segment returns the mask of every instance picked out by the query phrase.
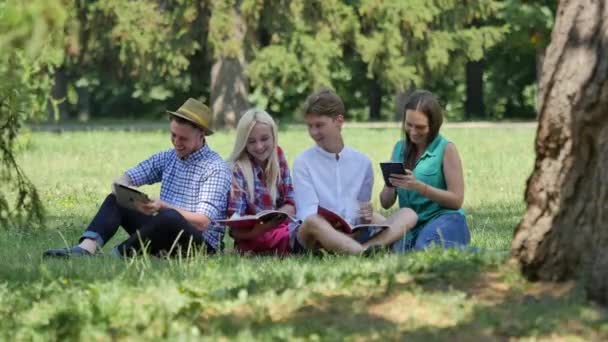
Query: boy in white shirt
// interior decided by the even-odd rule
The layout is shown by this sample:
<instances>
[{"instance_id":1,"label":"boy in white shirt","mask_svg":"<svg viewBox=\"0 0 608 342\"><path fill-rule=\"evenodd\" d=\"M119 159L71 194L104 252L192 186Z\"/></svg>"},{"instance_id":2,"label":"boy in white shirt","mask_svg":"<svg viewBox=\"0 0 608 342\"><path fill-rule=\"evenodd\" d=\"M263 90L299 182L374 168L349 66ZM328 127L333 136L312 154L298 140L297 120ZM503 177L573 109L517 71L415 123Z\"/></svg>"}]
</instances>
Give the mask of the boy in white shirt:
<instances>
[{"instance_id":1,"label":"boy in white shirt","mask_svg":"<svg viewBox=\"0 0 608 342\"><path fill-rule=\"evenodd\" d=\"M371 248L382 248L401 238L417 222L417 215L410 208L403 208L386 220L381 215L373 213L370 202L373 185L373 172L371 162L367 156L351 148L344 145L341 130L344 120L344 104L337 94L327 89L322 89L308 97L304 106L304 114L309 134L316 144L303 152L294 160L292 173L294 185L297 217L304 220L296 235L298 244L305 249L316 249L320 247L329 251L350 254L359 254ZM359 242L347 235L335 229L322 217L316 214L319 206L329 209L339 214L351 223L367 222L388 224L389 228L367 241Z\"/></svg>"}]
</instances>

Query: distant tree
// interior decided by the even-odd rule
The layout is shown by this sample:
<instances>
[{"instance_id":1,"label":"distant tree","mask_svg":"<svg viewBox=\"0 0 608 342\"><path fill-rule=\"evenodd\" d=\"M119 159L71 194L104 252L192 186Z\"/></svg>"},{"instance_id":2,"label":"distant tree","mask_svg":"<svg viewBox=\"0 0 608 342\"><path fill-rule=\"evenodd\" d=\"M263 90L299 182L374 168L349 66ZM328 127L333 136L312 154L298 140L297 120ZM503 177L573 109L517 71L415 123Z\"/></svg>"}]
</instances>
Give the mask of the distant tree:
<instances>
[{"instance_id":1,"label":"distant tree","mask_svg":"<svg viewBox=\"0 0 608 342\"><path fill-rule=\"evenodd\" d=\"M218 126L232 127L240 114L250 103L266 109L276 117L291 119L308 93L321 86L333 87L343 96L348 108L347 115L357 120L383 119L395 96L416 87L430 88L444 100L449 118L460 118L466 113L484 113L496 117L521 113L528 115L535 95L533 59L543 55L547 25L552 19L550 0L388 0L384 1L368 0L230 0L226 1L192 0L77 0L61 2L68 15L64 31L65 64L55 70L52 107L50 118L58 120L77 117L85 119L89 116L162 113L164 108L177 106L185 97L192 96L210 102L216 113Z\"/></svg>"},{"instance_id":2,"label":"distant tree","mask_svg":"<svg viewBox=\"0 0 608 342\"><path fill-rule=\"evenodd\" d=\"M585 279L589 297L608 305L608 182L606 178L608 167L608 3L604 0L562 0L559 4L556 21L543 65L540 87L540 115L536 141L536 160L533 173L528 180L526 194L527 212L516 230L512 246L512 254L519 260L524 274L531 280L563 280L579 277Z\"/></svg>"},{"instance_id":3,"label":"distant tree","mask_svg":"<svg viewBox=\"0 0 608 342\"><path fill-rule=\"evenodd\" d=\"M484 81L483 81L485 62L483 58L476 60L467 60L465 67L466 96L465 100L464 119L469 119L472 117L480 118L486 116L486 112L484 104ZM471 24L471 27L479 28L481 24L478 20L474 19Z\"/></svg>"},{"instance_id":4,"label":"distant tree","mask_svg":"<svg viewBox=\"0 0 608 342\"><path fill-rule=\"evenodd\" d=\"M214 114L214 127L234 128L240 116L249 106L248 96L249 92L249 83L246 75L247 61L247 49L253 42L247 37L250 33L243 11L242 1L238 0L214 2L211 12L209 39L213 48L214 62L211 70L210 95L211 107Z\"/></svg>"},{"instance_id":5,"label":"distant tree","mask_svg":"<svg viewBox=\"0 0 608 342\"><path fill-rule=\"evenodd\" d=\"M16 141L24 121L33 117L43 115L51 84L51 77L54 66L60 64L63 57L61 45L62 39L62 30L66 17L61 1L57 0L35 0L24 2L17 0L0 0L0 80L0 155L0 228L27 222L30 227L41 223L43 219L43 207L36 189L19 166L16 159Z\"/></svg>"},{"instance_id":6,"label":"distant tree","mask_svg":"<svg viewBox=\"0 0 608 342\"><path fill-rule=\"evenodd\" d=\"M485 55L484 74L484 106L490 117L497 118L537 118L537 91L542 57L549 42L557 1L553 0L506 0L503 10L499 11L493 21L507 25L508 31L503 40L489 50Z\"/></svg>"},{"instance_id":7,"label":"distant tree","mask_svg":"<svg viewBox=\"0 0 608 342\"><path fill-rule=\"evenodd\" d=\"M190 27L191 35L193 40L199 47L189 58L189 65L188 72L191 80L190 85L185 91L191 96L193 95L202 99L210 99L209 92L211 79L210 77L212 62L213 64L212 48L209 39L209 35L212 1L210 0L195 1L196 13L196 18L192 23ZM187 97L185 93L183 97Z\"/></svg>"},{"instance_id":8,"label":"distant tree","mask_svg":"<svg viewBox=\"0 0 608 342\"><path fill-rule=\"evenodd\" d=\"M69 16L65 29L65 47L66 59L56 76L55 88L56 100L67 103L67 111L78 114L80 120L86 120L90 114L100 114L100 111L125 114L134 103L141 109L147 103L170 100L176 93L187 93L191 86L191 78L187 71L190 66L190 58L200 47L199 39L194 38L192 26L199 14L194 3L186 0L164 1L135 0L131 1L114 0L94 1L76 0L73 4L64 6ZM58 119L70 116L63 113ZM176 103L184 101L177 98Z\"/></svg>"},{"instance_id":9,"label":"distant tree","mask_svg":"<svg viewBox=\"0 0 608 342\"><path fill-rule=\"evenodd\" d=\"M423 87L433 88L435 84L440 83L447 87L451 87L450 80L457 77L467 60L480 61L486 51L501 40L507 29L501 24L473 25L495 15L501 8L500 2L495 0L461 1L436 1L422 0L402 1L394 0L379 2L370 0L361 2L358 11L363 27L367 27L357 38L357 49L367 66L367 76L371 83L379 82L387 93L393 94L403 92L414 87ZM441 98L451 98L443 95L439 88ZM464 75L459 77L464 81Z\"/></svg>"},{"instance_id":10,"label":"distant tree","mask_svg":"<svg viewBox=\"0 0 608 342\"><path fill-rule=\"evenodd\" d=\"M348 68L344 50L348 42L353 42L358 26L355 10L341 0L295 0L289 1L269 0L267 1L247 1L248 6L245 12L250 19L252 30L257 33L256 45L252 47L252 58L247 70L253 91L249 98L258 106L264 107L277 117L292 117L308 93L321 86L338 87L340 82L350 82L353 71Z\"/></svg>"}]
</instances>

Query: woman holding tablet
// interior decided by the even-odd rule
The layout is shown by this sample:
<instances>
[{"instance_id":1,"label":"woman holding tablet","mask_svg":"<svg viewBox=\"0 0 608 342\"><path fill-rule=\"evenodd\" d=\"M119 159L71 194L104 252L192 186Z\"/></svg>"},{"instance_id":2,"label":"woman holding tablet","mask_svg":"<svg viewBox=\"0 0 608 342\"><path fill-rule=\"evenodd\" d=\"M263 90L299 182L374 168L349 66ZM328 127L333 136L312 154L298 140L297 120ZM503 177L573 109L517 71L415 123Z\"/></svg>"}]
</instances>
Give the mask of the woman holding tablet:
<instances>
[{"instance_id":1,"label":"woman holding tablet","mask_svg":"<svg viewBox=\"0 0 608 342\"><path fill-rule=\"evenodd\" d=\"M393 248L396 252L405 252L409 250L421 250L436 244L445 248L464 246L470 242L470 233L462 208L464 196L464 181L461 160L455 145L439 134L443 119L442 109L434 95L426 90L413 91L407 101L403 113L402 128L403 138L397 142L393 150L391 161L403 163L405 174L391 174L389 178L390 185L385 185L380 194L381 205L386 209L390 208L398 198L400 208L409 207L418 214L418 221L415 227L408 231L402 239L394 243Z\"/></svg>"}]
</instances>

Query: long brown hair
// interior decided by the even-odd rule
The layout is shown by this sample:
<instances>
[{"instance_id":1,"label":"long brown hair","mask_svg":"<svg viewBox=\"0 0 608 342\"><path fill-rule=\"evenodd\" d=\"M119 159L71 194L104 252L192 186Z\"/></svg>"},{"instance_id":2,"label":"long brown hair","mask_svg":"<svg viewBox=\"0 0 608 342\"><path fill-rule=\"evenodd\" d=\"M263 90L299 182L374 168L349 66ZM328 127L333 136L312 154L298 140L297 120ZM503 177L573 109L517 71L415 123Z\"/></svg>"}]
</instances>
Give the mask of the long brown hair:
<instances>
[{"instance_id":1,"label":"long brown hair","mask_svg":"<svg viewBox=\"0 0 608 342\"><path fill-rule=\"evenodd\" d=\"M432 93L426 90L416 90L411 93L407 100L403 109L402 128L402 133L404 137L403 153L404 157L403 158L404 168L412 170L416 161L415 159L418 152L418 148L411 140L406 131L406 114L407 110L414 110L422 113L427 117L429 124L429 133L427 139L427 146L436 138L438 134L443 121L443 113L438 100Z\"/></svg>"}]
</instances>

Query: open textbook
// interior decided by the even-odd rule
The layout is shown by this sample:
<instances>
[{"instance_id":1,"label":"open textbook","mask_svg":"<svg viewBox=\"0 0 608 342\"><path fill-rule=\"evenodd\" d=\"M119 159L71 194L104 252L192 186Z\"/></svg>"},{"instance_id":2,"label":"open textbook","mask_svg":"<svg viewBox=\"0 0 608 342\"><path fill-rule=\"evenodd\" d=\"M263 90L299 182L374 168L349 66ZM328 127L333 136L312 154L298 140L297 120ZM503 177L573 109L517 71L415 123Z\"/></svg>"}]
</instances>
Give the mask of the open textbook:
<instances>
[{"instance_id":1,"label":"open textbook","mask_svg":"<svg viewBox=\"0 0 608 342\"><path fill-rule=\"evenodd\" d=\"M259 212L255 215L236 216L226 219L221 220L217 220L216 222L224 224L234 229L251 229L257 224L263 224L271 221L276 222L277 226L280 222L281 223L287 219L295 220L296 219L284 212L275 210L265 210Z\"/></svg>"},{"instance_id":2,"label":"open textbook","mask_svg":"<svg viewBox=\"0 0 608 342\"><path fill-rule=\"evenodd\" d=\"M118 204L123 207L128 209L137 210L135 206L135 202L138 201L145 203L150 201L150 198L146 194L135 188L122 184L118 183L114 183L115 194Z\"/></svg>"},{"instance_id":3,"label":"open textbook","mask_svg":"<svg viewBox=\"0 0 608 342\"><path fill-rule=\"evenodd\" d=\"M334 228L347 234L351 234L356 240L360 240L365 236L365 240L367 240L389 228L389 226L385 224L373 224L375 223L351 225L340 215L326 208L318 206L317 214L326 219Z\"/></svg>"}]
</instances>

